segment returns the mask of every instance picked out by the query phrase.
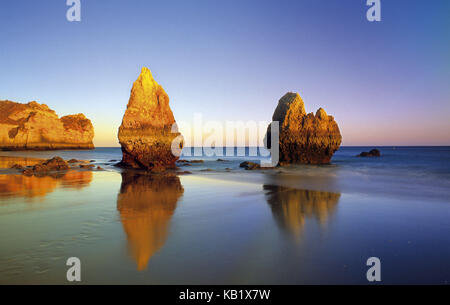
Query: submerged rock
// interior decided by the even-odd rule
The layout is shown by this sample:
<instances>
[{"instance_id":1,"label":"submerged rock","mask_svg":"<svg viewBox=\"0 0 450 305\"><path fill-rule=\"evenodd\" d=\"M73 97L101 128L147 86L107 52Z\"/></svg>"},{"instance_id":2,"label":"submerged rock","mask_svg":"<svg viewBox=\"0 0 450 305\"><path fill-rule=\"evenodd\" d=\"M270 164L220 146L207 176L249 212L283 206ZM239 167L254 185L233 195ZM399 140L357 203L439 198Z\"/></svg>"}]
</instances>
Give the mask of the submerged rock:
<instances>
[{"instance_id":1,"label":"submerged rock","mask_svg":"<svg viewBox=\"0 0 450 305\"><path fill-rule=\"evenodd\" d=\"M10 167L13 169L17 169L22 170L24 167L22 165L18 164L15 164Z\"/></svg>"},{"instance_id":2,"label":"submerged rock","mask_svg":"<svg viewBox=\"0 0 450 305\"><path fill-rule=\"evenodd\" d=\"M154 171L158 171L175 167L175 162L179 158L172 153L172 142L179 136L177 148L181 149L183 145L181 134L174 128L175 120L172 112L169 106L169 98L163 88L154 79L149 69L144 67L140 75L133 85L130 98L127 107L122 123L119 129L118 136L122 151L123 156L120 165L127 167L137 168L141 168Z\"/></svg>"},{"instance_id":3,"label":"submerged rock","mask_svg":"<svg viewBox=\"0 0 450 305\"><path fill-rule=\"evenodd\" d=\"M315 115L312 113L306 113L303 101L298 93L288 92L280 100L271 120L279 122L279 161L280 165L293 163L314 164L324 164L329 163L334 153L340 146L342 139L339 128L333 117L328 115L323 108L319 108ZM269 126L266 136L267 143L267 147L271 149L271 127Z\"/></svg>"},{"instance_id":4,"label":"submerged rock","mask_svg":"<svg viewBox=\"0 0 450 305\"><path fill-rule=\"evenodd\" d=\"M368 152L362 152L357 156L362 157L379 157L381 156L381 152L377 149L373 149Z\"/></svg>"},{"instance_id":5,"label":"submerged rock","mask_svg":"<svg viewBox=\"0 0 450 305\"><path fill-rule=\"evenodd\" d=\"M82 164L78 167L85 169L92 169L96 166L93 164Z\"/></svg>"},{"instance_id":6,"label":"submerged rock","mask_svg":"<svg viewBox=\"0 0 450 305\"><path fill-rule=\"evenodd\" d=\"M45 104L40 104L34 101L26 104L17 103L12 101L2 100L0 103L0 150L43 150L66 149L94 149L93 141L94 131L91 121L82 114L70 115L59 118L58 115Z\"/></svg>"},{"instance_id":7,"label":"submerged rock","mask_svg":"<svg viewBox=\"0 0 450 305\"><path fill-rule=\"evenodd\" d=\"M243 168L245 168L245 170L250 170L261 169L261 166L258 164L253 162L245 161L241 163L240 162L240 167Z\"/></svg>"}]
</instances>

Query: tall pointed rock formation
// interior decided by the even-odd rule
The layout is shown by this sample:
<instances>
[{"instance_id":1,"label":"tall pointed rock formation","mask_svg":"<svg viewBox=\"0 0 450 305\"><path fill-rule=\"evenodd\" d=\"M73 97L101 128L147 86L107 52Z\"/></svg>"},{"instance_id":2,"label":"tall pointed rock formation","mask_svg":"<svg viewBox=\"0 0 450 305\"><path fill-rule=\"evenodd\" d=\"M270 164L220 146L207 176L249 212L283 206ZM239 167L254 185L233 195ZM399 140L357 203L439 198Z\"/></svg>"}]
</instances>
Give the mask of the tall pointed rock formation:
<instances>
[{"instance_id":1,"label":"tall pointed rock formation","mask_svg":"<svg viewBox=\"0 0 450 305\"><path fill-rule=\"evenodd\" d=\"M123 156L121 164L126 167L141 168L153 171L158 171L174 167L178 157L172 153L172 142L176 148L181 149L183 144L181 135L176 128L172 128L175 121L173 114L169 106L169 98L163 88L154 79L149 69L144 67L132 87L131 94L123 120L118 132L118 136L122 149Z\"/></svg>"}]
</instances>

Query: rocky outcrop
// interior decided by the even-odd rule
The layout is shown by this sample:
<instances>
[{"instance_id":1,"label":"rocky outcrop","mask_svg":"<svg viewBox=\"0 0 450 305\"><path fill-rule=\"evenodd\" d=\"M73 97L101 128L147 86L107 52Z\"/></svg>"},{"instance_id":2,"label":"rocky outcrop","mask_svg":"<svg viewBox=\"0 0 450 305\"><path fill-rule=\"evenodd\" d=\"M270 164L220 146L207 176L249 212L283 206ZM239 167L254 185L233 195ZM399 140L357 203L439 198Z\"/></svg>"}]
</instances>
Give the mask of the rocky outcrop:
<instances>
[{"instance_id":1,"label":"rocky outcrop","mask_svg":"<svg viewBox=\"0 0 450 305\"><path fill-rule=\"evenodd\" d=\"M362 152L357 156L362 157L379 157L381 156L381 152L377 149L373 149L368 152Z\"/></svg>"},{"instance_id":2,"label":"rocky outcrop","mask_svg":"<svg viewBox=\"0 0 450 305\"><path fill-rule=\"evenodd\" d=\"M60 157L56 157L52 158L39 163L31 167L24 170L22 174L30 176L32 175L39 176L43 176L47 175L52 172L57 171L65 171L70 169L69 164L64 160Z\"/></svg>"},{"instance_id":3,"label":"rocky outcrop","mask_svg":"<svg viewBox=\"0 0 450 305\"><path fill-rule=\"evenodd\" d=\"M119 129L118 137L122 148L123 157L120 165L127 167L137 168L141 168L154 171L158 171L175 167L175 162L179 158L172 153L172 144L175 138L179 136L180 141L176 147L181 149L183 144L181 134L172 128L175 122L173 114L169 106L169 98L165 91L154 79L149 69L144 67L140 75L133 85L130 98L127 107L122 123Z\"/></svg>"},{"instance_id":4,"label":"rocky outcrop","mask_svg":"<svg viewBox=\"0 0 450 305\"><path fill-rule=\"evenodd\" d=\"M292 163L315 164L324 164L329 163L335 151L339 148L342 138L337 124L332 116L327 115L324 109L320 108L315 115L312 113L306 113L303 101L298 93L286 93L280 100L271 120L279 122L279 161L280 165ZM269 125L266 136L267 143L267 147L271 149L271 129Z\"/></svg>"},{"instance_id":5,"label":"rocky outcrop","mask_svg":"<svg viewBox=\"0 0 450 305\"><path fill-rule=\"evenodd\" d=\"M70 115L59 118L57 114L46 105L35 102L31 102L23 104L5 100L0 101L0 150L43 150L66 149L94 149L93 141L94 131L91 121L82 114Z\"/></svg>"}]
</instances>

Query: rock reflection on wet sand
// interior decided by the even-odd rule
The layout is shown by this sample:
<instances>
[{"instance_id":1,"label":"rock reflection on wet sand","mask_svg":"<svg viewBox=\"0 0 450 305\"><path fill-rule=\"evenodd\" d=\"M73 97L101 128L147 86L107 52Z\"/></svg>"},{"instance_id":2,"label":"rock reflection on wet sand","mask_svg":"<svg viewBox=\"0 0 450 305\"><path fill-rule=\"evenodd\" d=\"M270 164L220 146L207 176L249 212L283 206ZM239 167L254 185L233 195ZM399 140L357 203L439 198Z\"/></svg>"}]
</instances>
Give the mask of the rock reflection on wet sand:
<instances>
[{"instance_id":1,"label":"rock reflection on wet sand","mask_svg":"<svg viewBox=\"0 0 450 305\"><path fill-rule=\"evenodd\" d=\"M263 188L266 192L266 199L271 208L274 217L279 227L285 232L296 237L300 236L303 230L306 218L316 219L322 227L326 227L329 217L334 213L340 198L340 194L328 192L309 190L303 190L273 185L264 185Z\"/></svg>"},{"instance_id":2,"label":"rock reflection on wet sand","mask_svg":"<svg viewBox=\"0 0 450 305\"><path fill-rule=\"evenodd\" d=\"M155 175L132 172L122 172L122 182L117 201L117 208L120 214L121 221L128 240L129 249L131 255L136 262L138 270L145 270L151 257L163 246L167 238L170 225L170 221L177 205L177 202L182 195L184 190L178 177L170 175Z\"/></svg>"},{"instance_id":3,"label":"rock reflection on wet sand","mask_svg":"<svg viewBox=\"0 0 450 305\"><path fill-rule=\"evenodd\" d=\"M25 167L26 166L32 166L44 160L43 159L26 157L6 156L0 156L0 168L8 169L12 167L13 165L17 164Z\"/></svg>"},{"instance_id":4,"label":"rock reflection on wet sand","mask_svg":"<svg viewBox=\"0 0 450 305\"><path fill-rule=\"evenodd\" d=\"M0 198L9 198L20 197L27 198L44 197L59 187L75 189L80 189L90 184L93 178L93 173L88 171L77 171L62 172L55 175L39 177L35 176L27 176L20 174L0 174Z\"/></svg>"}]
</instances>

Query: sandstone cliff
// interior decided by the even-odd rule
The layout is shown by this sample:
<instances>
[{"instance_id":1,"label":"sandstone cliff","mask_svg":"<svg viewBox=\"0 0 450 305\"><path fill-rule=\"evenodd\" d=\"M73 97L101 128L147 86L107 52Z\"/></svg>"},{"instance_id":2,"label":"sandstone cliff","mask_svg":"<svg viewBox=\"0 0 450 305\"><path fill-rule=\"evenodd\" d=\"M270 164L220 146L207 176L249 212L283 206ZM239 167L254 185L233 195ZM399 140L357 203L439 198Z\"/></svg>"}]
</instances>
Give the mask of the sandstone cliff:
<instances>
[{"instance_id":1,"label":"sandstone cliff","mask_svg":"<svg viewBox=\"0 0 450 305\"><path fill-rule=\"evenodd\" d=\"M162 170L166 168L173 168L178 157L172 153L172 143L175 138L182 135L177 132L172 132L172 127L175 122L173 114L169 106L169 98L163 88L154 79L149 69L144 67L141 72L138 78L134 83L132 88L130 97L122 123L119 129L118 136L122 149L123 156L121 165L134 168L141 168L156 171ZM182 141L179 142L178 148L182 148Z\"/></svg>"},{"instance_id":2,"label":"sandstone cliff","mask_svg":"<svg viewBox=\"0 0 450 305\"><path fill-rule=\"evenodd\" d=\"M320 108L315 115L312 113L306 113L303 101L298 93L288 92L280 100L271 120L279 122L279 161L281 165L288 163L321 164L329 163L335 151L339 148L342 138L337 124L332 116L327 115L324 109ZM270 149L270 125L266 137L268 141L267 145Z\"/></svg>"},{"instance_id":3,"label":"sandstone cliff","mask_svg":"<svg viewBox=\"0 0 450 305\"><path fill-rule=\"evenodd\" d=\"M86 118L83 114L70 115L59 118L57 114L46 105L35 102L30 102L26 104L17 103L10 101L4 100L0 102L0 150L41 150L64 149L94 149L93 143L94 131L90 120Z\"/></svg>"}]
</instances>

